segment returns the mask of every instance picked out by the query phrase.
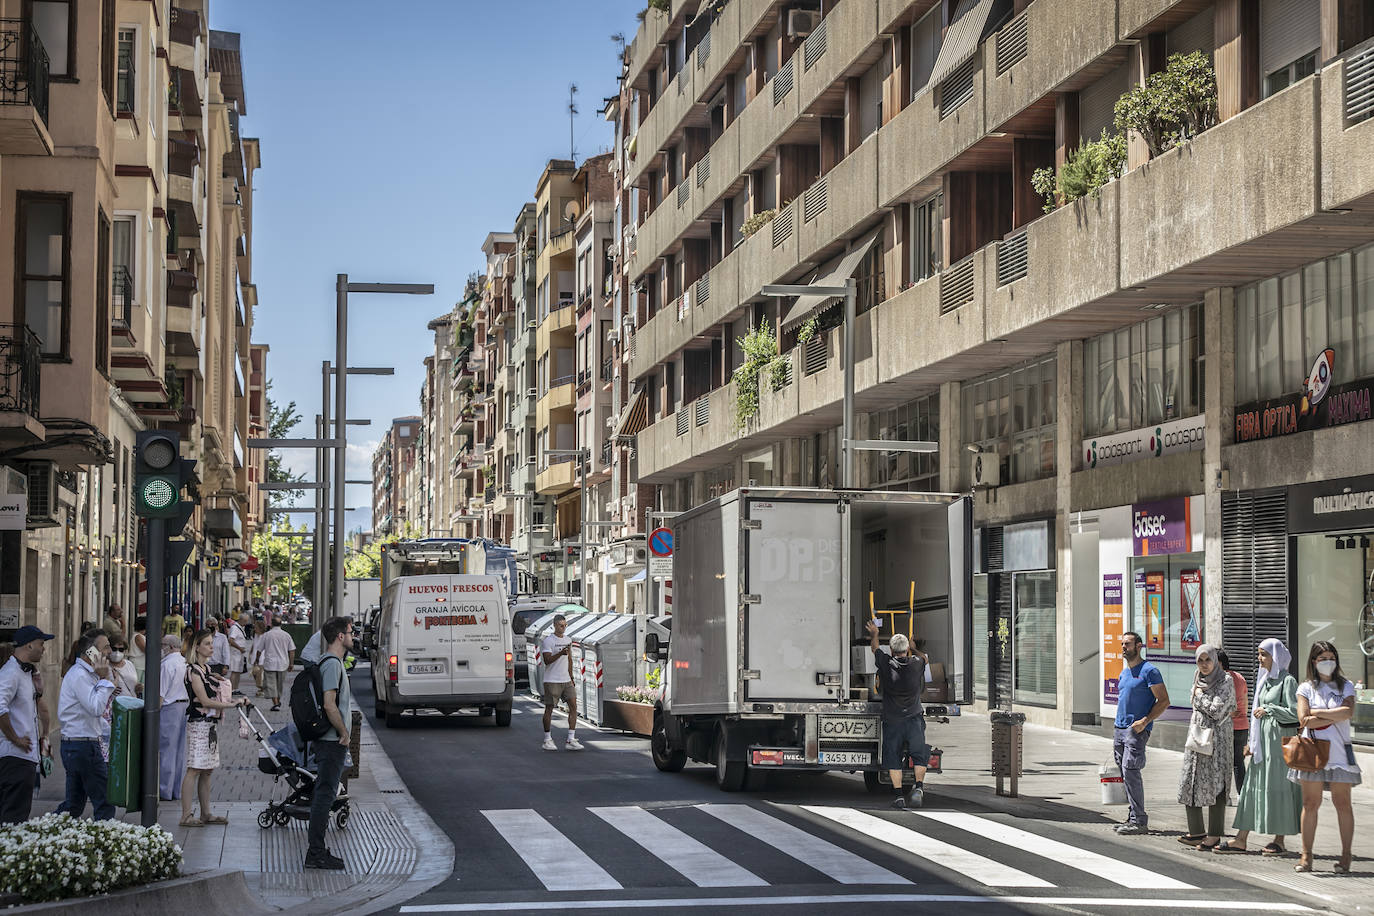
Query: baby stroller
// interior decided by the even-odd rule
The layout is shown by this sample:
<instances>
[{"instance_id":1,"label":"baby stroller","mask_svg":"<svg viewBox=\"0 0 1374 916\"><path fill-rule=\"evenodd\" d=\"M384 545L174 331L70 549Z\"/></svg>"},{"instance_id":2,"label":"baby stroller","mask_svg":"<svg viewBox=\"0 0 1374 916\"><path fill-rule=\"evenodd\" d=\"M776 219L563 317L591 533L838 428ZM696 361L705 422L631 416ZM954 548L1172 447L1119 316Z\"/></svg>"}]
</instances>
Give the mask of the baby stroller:
<instances>
[{"instance_id":1,"label":"baby stroller","mask_svg":"<svg viewBox=\"0 0 1374 916\"><path fill-rule=\"evenodd\" d=\"M257 822L265 830L275 824L284 827L291 819L308 820L316 778L313 768L313 755L307 756L307 748L292 723L274 731L262 712L255 707L238 707L238 713L260 747L258 765L260 771L275 777L275 781L285 779L291 791L282 802L272 802L258 815ZM350 801L345 781L340 787L331 809L335 828L345 829L350 816ZM253 709L263 727L261 731L254 727L248 709Z\"/></svg>"}]
</instances>

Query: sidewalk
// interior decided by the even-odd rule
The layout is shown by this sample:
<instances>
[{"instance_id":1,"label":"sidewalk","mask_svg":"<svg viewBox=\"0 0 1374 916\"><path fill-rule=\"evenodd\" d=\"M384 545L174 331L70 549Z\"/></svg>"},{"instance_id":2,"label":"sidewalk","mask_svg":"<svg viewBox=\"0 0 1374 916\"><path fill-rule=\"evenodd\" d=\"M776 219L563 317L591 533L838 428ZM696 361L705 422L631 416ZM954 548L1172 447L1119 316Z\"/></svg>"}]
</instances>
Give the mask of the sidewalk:
<instances>
[{"instance_id":1,"label":"sidewalk","mask_svg":"<svg viewBox=\"0 0 1374 916\"><path fill-rule=\"evenodd\" d=\"M184 853L183 873L189 875L227 868L242 870L249 889L267 910L291 909L298 913L366 913L392 907L442 881L452 871L453 847L448 838L419 807L396 774L364 715L362 722L359 777L350 781L351 816L344 831L336 830L331 819L327 837L328 848L346 861L344 872L305 871L303 864L306 848L306 822L293 820L287 825L261 829L255 820L268 799L282 800L290 789L259 770L257 741L238 738L239 717L235 713L218 729L221 764L214 774L211 793L213 813L229 818L228 826L180 827L180 801L160 803L158 823L173 834ZM52 777L44 782L34 805L34 816L54 810L61 801L65 778L58 759ZM270 713L268 704L260 707L275 729L289 721L289 708ZM256 700L252 679L245 677L246 695ZM135 811L123 819L138 824L141 815Z\"/></svg>"},{"instance_id":2,"label":"sidewalk","mask_svg":"<svg viewBox=\"0 0 1374 916\"><path fill-rule=\"evenodd\" d=\"M944 749L943 773L927 779L927 797L934 805L950 798L1014 815L1044 819L1072 825L1088 836L1116 840L1112 828L1125 819L1126 807L1102 806L1098 768L1112 758L1112 741L1097 735L1026 725L1023 740L1023 775L1018 783L1019 798L997 796L991 770L991 730L987 716L967 714L945 725L930 724L926 739ZM1185 809L1177 803L1177 786L1183 753L1151 747L1148 751L1145 784L1152 835L1117 840L1147 845L1152 853L1168 855L1195 865L1201 860L1236 877L1269 884L1295 900L1345 913L1374 913L1374 772L1365 768L1365 783L1352 791L1355 822L1354 860L1350 876L1335 876L1331 867L1339 858L1340 844L1335 811L1327 799L1320 811L1313 873L1294 873L1301 837L1289 837L1285 843L1291 854L1280 857L1202 853L1179 844L1175 838L1186 831ZM1247 845L1256 851L1271 838L1252 835ZM1234 813L1234 806L1227 813L1228 828Z\"/></svg>"}]
</instances>

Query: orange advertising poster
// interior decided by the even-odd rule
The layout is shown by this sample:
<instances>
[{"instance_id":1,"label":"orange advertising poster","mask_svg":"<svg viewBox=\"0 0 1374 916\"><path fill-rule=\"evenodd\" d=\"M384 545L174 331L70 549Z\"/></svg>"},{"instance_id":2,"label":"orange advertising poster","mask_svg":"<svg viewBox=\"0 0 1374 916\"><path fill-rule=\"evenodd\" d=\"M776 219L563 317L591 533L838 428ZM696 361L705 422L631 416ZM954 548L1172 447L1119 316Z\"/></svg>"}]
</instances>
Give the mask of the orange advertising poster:
<instances>
[{"instance_id":1,"label":"orange advertising poster","mask_svg":"<svg viewBox=\"0 0 1374 916\"><path fill-rule=\"evenodd\" d=\"M1145 575L1145 590L1146 644L1149 649L1163 649L1165 645L1165 624L1163 601L1165 589L1165 575L1161 572L1150 572Z\"/></svg>"},{"instance_id":2,"label":"orange advertising poster","mask_svg":"<svg viewBox=\"0 0 1374 916\"><path fill-rule=\"evenodd\" d=\"M1116 703L1118 699L1118 678L1123 664L1120 651L1120 644L1124 631L1123 576L1119 574L1103 575L1102 620L1103 696L1105 703Z\"/></svg>"}]
</instances>

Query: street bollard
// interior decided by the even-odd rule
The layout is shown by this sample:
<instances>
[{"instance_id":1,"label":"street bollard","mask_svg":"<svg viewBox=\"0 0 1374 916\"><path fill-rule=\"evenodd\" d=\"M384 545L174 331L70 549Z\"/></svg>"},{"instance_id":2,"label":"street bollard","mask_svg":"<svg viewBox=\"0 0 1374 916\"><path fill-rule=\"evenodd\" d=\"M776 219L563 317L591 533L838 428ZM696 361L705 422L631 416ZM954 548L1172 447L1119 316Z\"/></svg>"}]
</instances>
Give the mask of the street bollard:
<instances>
[{"instance_id":1,"label":"street bollard","mask_svg":"<svg viewBox=\"0 0 1374 916\"><path fill-rule=\"evenodd\" d=\"M1024 713L995 710L990 713L992 753L992 770L996 780L996 790L998 797L1007 794L1014 798L1018 796L1018 779L1022 774ZM1004 792L1003 779L1010 777L1010 793Z\"/></svg>"}]
</instances>

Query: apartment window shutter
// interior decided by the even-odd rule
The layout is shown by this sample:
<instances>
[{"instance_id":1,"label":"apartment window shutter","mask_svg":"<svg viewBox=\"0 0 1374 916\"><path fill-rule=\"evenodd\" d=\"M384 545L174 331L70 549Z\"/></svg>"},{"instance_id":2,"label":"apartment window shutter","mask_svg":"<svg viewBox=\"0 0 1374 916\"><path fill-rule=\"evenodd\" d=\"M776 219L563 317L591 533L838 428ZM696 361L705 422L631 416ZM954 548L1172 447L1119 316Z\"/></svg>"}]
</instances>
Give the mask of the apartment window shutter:
<instances>
[{"instance_id":1,"label":"apartment window shutter","mask_svg":"<svg viewBox=\"0 0 1374 916\"><path fill-rule=\"evenodd\" d=\"M1265 76L1320 48L1321 42L1320 4L1305 0L1260 0L1260 76Z\"/></svg>"},{"instance_id":2,"label":"apartment window shutter","mask_svg":"<svg viewBox=\"0 0 1374 916\"><path fill-rule=\"evenodd\" d=\"M1210 56L1215 49L1214 32L1214 10L1209 7L1190 19L1180 24L1167 32L1165 42L1167 55L1192 53L1199 50Z\"/></svg>"},{"instance_id":3,"label":"apartment window shutter","mask_svg":"<svg viewBox=\"0 0 1374 916\"><path fill-rule=\"evenodd\" d=\"M1113 133L1114 109L1115 103L1130 87L1129 70L1127 65L1123 64L1082 90L1079 95L1080 135L1086 141L1099 139L1104 128Z\"/></svg>"}]
</instances>

